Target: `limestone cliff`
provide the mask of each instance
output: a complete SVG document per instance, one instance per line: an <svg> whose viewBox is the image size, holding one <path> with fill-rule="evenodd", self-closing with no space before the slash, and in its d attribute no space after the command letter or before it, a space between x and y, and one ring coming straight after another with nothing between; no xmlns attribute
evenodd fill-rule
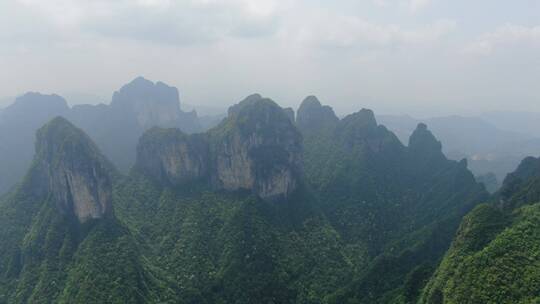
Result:
<svg viewBox="0 0 540 304"><path fill-rule="evenodd" d="M248 189L265 199L270 199L289 196L298 186L302 166L301 163L302 138L285 111L270 99L263 98L259 95L251 95L243 101L230 108L228 118L220 125L209 132L212 144L212 158L214 169L212 173L212 182L215 187L229 190Z"/></svg>
<svg viewBox="0 0 540 304"><path fill-rule="evenodd" d="M208 152L208 143L202 135L188 135L177 129L172 129L152 128L141 137L137 149L137 168L163 182L173 185L177 185L186 182L203 179L208 176L208 167L209 163Z"/></svg>
<svg viewBox="0 0 540 304"><path fill-rule="evenodd" d="M188 136L176 130L154 129L149 131L141 138L138 149L137 165L144 173L157 179L175 185L194 180L207 180L215 190L248 190L264 199L271 200L288 197L297 187L302 170L301 154L302 148L302 138L285 111L272 101L255 94L229 109L228 116L221 124L204 134Z"/></svg>
<svg viewBox="0 0 540 304"><path fill-rule="evenodd" d="M45 178L43 182L47 186L43 187L54 201L60 212L69 216L75 216L79 222L83 223L91 219L97 219L112 215L112 188L109 173L110 168L105 160L89 137L82 131L63 118L57 117L37 131L35 164L38 173Z"/></svg>

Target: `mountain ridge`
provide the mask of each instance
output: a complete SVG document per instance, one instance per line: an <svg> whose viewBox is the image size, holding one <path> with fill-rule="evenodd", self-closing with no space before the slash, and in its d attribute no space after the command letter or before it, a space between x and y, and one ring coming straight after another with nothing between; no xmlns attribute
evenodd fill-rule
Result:
<svg viewBox="0 0 540 304"><path fill-rule="evenodd" d="M84 105L76 105L70 108L65 99L55 94L45 95L38 93L27 93L17 98L14 103L6 107L0 114L0 152L0 193L4 193L17 182L22 179L25 172L30 166L33 155L34 134L37 129L50 120L57 116L65 117L84 130L97 143L101 150L122 171L127 171L135 161L135 150L137 141L142 133L153 126L178 127L189 133L201 130L196 112L183 112L180 107L178 90L161 82L155 83L139 77L124 86L114 94L110 104Z"/></svg>

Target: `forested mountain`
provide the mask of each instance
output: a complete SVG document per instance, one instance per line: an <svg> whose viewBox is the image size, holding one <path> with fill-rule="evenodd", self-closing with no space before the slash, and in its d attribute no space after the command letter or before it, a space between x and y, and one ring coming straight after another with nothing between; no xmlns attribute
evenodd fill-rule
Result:
<svg viewBox="0 0 540 304"><path fill-rule="evenodd" d="M114 303L143 302L151 297L155 280L143 267L136 243L130 232L115 219L113 209L112 179L115 174L114 170L84 133L62 118L55 118L37 132L36 152L32 166L23 181L14 192L5 196L0 204L0 238L2 242L0 249L0 303Z"/></svg>
<svg viewBox="0 0 540 304"><path fill-rule="evenodd" d="M376 122L372 111L365 109L339 120L329 106L324 106L313 96L306 99L298 111L296 121L292 111L283 109L271 100L255 94L229 109L227 118L208 132L190 135L175 128L151 128L139 139L135 165L127 176L116 170L87 135L63 118L56 118L38 130L34 162L23 182L0 202L0 239L4 240L0 252L0 303L391 303L413 303L449 246L462 216L487 197L487 193L466 168L466 162L448 161L441 151L441 145L423 123L418 126L407 146L402 145L395 135Z"/></svg>
<svg viewBox="0 0 540 304"><path fill-rule="evenodd" d="M169 127L176 127L190 133L201 129L196 112L183 112L180 108L178 90L160 82L154 83L143 78L139 77L115 92L110 105L101 104L97 105L79 105L69 108L66 101L58 95L44 95L37 93L28 93L16 99L14 103L0 113L0 193L4 193L22 178L24 174L29 167L32 159L35 133L38 128L54 117L59 115L67 118L89 134L107 157L112 160L119 169L126 171L132 166L135 160L135 149L138 139L144 131L154 126Z"/></svg>
<svg viewBox="0 0 540 304"><path fill-rule="evenodd" d="M507 174L513 171L524 157L537 154L540 149L540 135L528 131L536 129L524 127L526 123L533 125L531 119L534 115L521 115L524 121L511 127L510 121L516 122L520 116L515 113L510 112L505 115L501 113L492 113L493 117L486 114L481 117L451 116L433 117L419 120L408 116L379 115L378 119L398 136L404 143L412 133L418 123L422 122L428 124L435 135L444 143L444 153L451 159L467 158L470 170L477 176L484 176L491 173L495 175L498 180L502 181ZM519 125L524 128L515 127Z"/></svg>
<svg viewBox="0 0 540 304"><path fill-rule="evenodd" d="M423 123L419 124L410 138L408 147L403 146L394 134L381 125L377 124L372 111L365 109L338 120L329 106L322 106L315 97L308 97L299 108L297 124L304 135L305 151L305 165L307 181L317 196L321 208L346 245L346 249L356 270L355 279L332 297L332 302L339 303L350 301L357 303L387 303L391 301L412 302L418 293L420 282L409 282L410 286L402 284L408 280L418 280L418 272L424 271L424 275L429 274L429 268L434 267L447 248L462 216L487 196L484 188L478 184L466 167L466 161L457 162L448 160L441 151L441 145Z"/></svg>
<svg viewBox="0 0 540 304"><path fill-rule="evenodd" d="M523 160L517 170L507 176L500 191L494 197L490 203L480 205L465 217L449 251L424 290L420 303L536 303L540 302L540 159L531 157Z"/></svg>

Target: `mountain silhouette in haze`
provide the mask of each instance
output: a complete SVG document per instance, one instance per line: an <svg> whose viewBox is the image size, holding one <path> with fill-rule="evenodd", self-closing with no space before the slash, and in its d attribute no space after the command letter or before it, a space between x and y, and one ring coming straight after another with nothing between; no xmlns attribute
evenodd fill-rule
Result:
<svg viewBox="0 0 540 304"><path fill-rule="evenodd" d="M0 193L4 192L21 179L25 171L29 168L32 157L35 131L46 122L56 116L61 116L65 117L84 130L92 138L107 157L121 170L126 171L135 163L135 147L140 136L147 130L154 126L178 128L188 133L199 131L201 127L196 112L185 112L181 110L178 90L161 82L154 83L141 77L138 77L115 92L110 105L101 104L95 105L76 105L70 108L62 97L55 95L45 95L37 93L28 93L16 99L14 103L3 110L0 115Z"/></svg>

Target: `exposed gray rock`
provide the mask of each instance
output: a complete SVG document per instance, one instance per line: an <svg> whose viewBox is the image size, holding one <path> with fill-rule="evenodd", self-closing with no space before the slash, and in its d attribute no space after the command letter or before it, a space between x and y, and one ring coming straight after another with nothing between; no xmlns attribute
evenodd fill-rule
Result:
<svg viewBox="0 0 540 304"><path fill-rule="evenodd" d="M137 167L150 176L177 186L188 181L206 179L214 189L231 191L248 190L266 200L285 198L291 194L298 186L302 170L301 154L302 148L302 137L283 109L274 102L255 93L229 109L228 116L221 124L204 134L188 136L177 130L155 129L149 131L141 138L138 148Z"/></svg>
<svg viewBox="0 0 540 304"><path fill-rule="evenodd" d="M45 182L48 186L47 190L55 202L60 212L67 215L74 215L81 224L91 219L98 219L112 215L112 188L109 173L110 167L88 136L82 131L63 118L57 117L37 131L36 152L36 164L41 175L46 177Z"/></svg>
<svg viewBox="0 0 540 304"><path fill-rule="evenodd" d="M235 190L244 189L252 191L265 200L286 197L297 188L302 169L301 155L302 147L302 138L283 109L270 99L263 98L259 95L252 95L231 108L227 119L218 127L210 131L210 137L213 144L212 155L215 168L212 177L213 184L217 189Z"/></svg>
<svg viewBox="0 0 540 304"><path fill-rule="evenodd" d="M140 140L137 149L137 168L149 175L164 182L174 185L206 178L208 174L209 157L208 156L208 143L202 135L188 135L177 129L171 129L153 128L144 134Z"/></svg>

